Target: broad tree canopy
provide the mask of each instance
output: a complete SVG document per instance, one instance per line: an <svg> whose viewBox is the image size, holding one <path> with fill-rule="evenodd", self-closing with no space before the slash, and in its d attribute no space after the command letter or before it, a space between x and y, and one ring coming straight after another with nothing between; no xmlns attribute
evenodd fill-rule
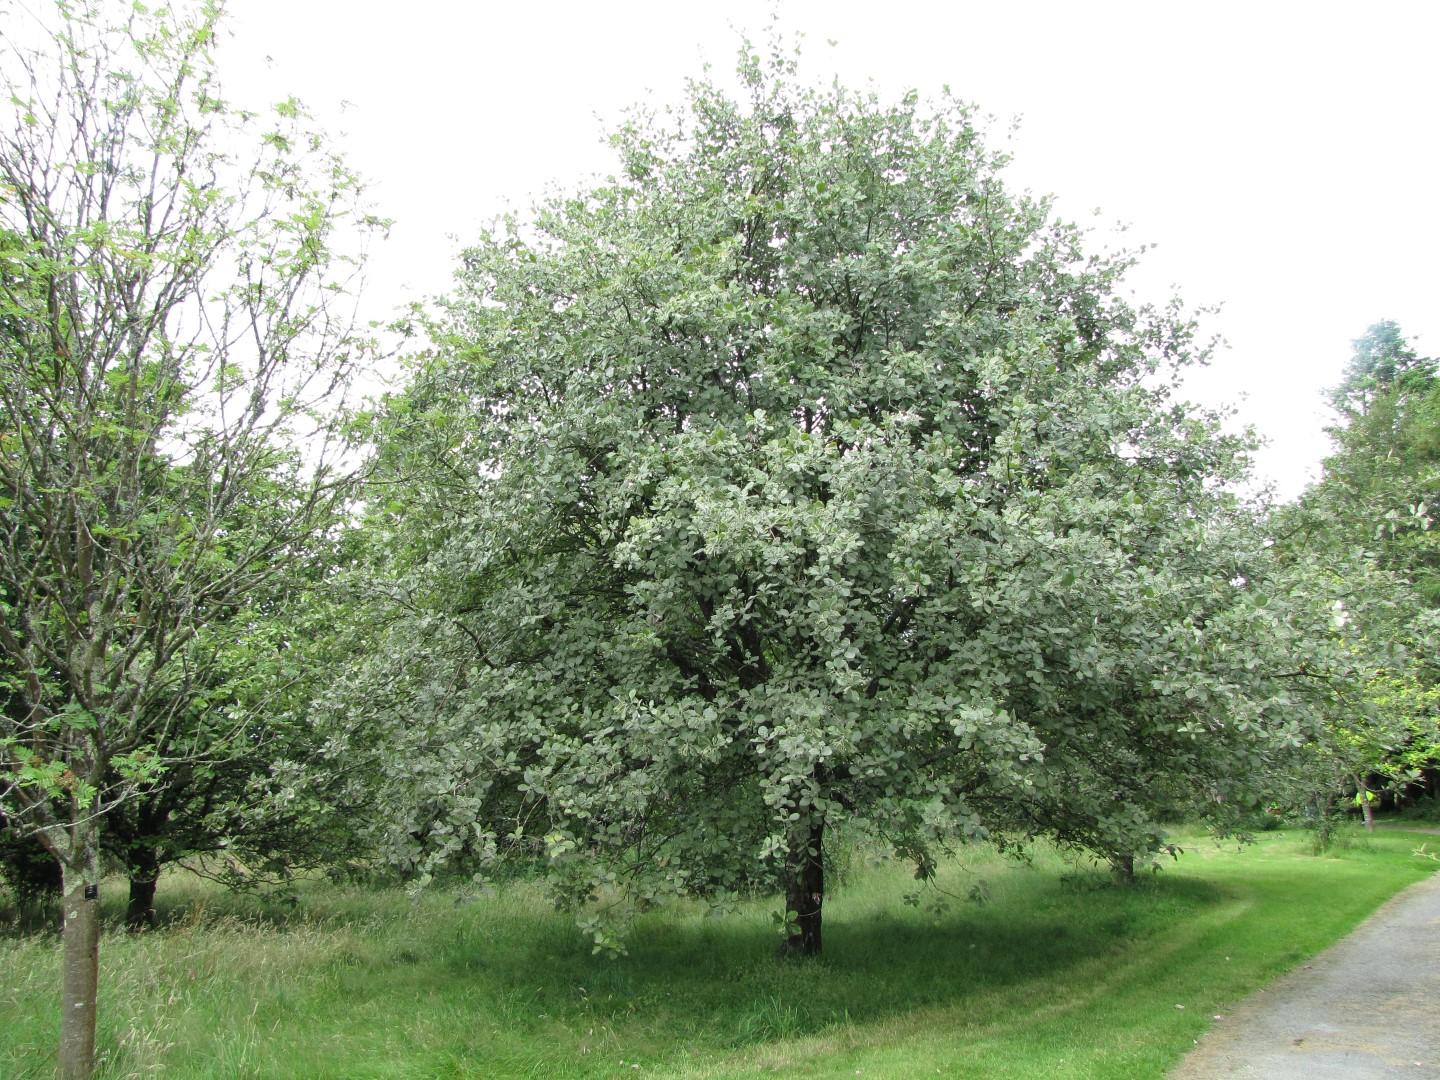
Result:
<svg viewBox="0 0 1440 1080"><path fill-rule="evenodd" d="M1129 257L1086 254L1081 229L1054 219L1049 202L1009 190L967 107L804 88L781 52L763 60L744 51L745 101L698 81L681 110L634 117L614 138L617 174L581 194L550 199L529 221L507 220L468 251L407 392L391 402L382 464L395 484L377 491L369 527L389 556L379 577L390 628L336 694L342 714L384 736L397 857L423 871L449 859L544 854L558 898L575 903L620 886L643 898L669 892L725 895L761 880L785 885L793 947L818 950L824 830L842 822L882 835L925 868L952 841L1050 835L1124 862L1157 850L1156 813L1192 804L1221 813L1244 799L1272 749L1296 740L1323 655L1302 664L1312 613L1274 574L1268 548L1230 487L1246 470L1248 443L1171 394L1175 371L1204 357L1179 312L1132 308L1116 291ZM598 947L615 944L605 923L594 923Z"/></svg>

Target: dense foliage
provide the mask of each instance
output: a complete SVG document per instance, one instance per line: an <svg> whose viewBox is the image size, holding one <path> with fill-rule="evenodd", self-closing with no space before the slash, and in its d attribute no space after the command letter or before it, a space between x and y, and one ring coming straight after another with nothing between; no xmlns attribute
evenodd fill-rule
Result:
<svg viewBox="0 0 1440 1080"><path fill-rule="evenodd" d="M1356 626L1352 649L1366 671L1363 699L1352 709L1338 715L1315 747L1317 770L1310 785L1328 793L1351 793L1369 818L1377 797L1413 790L1436 794L1435 769L1440 763L1440 686L1433 658L1440 638L1440 530L1435 529L1432 510L1440 496L1440 381L1435 360L1419 356L1394 322L1381 322L1353 342L1354 351L1343 380L1330 396L1339 421L1330 429L1335 451L1325 460L1323 477L1279 520L1284 556L1317 563L1316 578L1340 594Z"/></svg>
<svg viewBox="0 0 1440 1080"><path fill-rule="evenodd" d="M1048 202L1008 190L966 107L806 89L781 51L742 57L743 102L707 82L692 83L684 110L635 118L614 136L616 176L495 228L465 253L456 291L426 328L435 346L416 357L409 389L391 402L368 523L378 555L366 579L376 643L337 686L330 711L384 781L394 857L416 870L540 858L562 903L686 893L723 898L760 881L785 887L791 949L819 950L825 833L841 823L885 837L927 876L947 846L976 839L1007 845L1041 834L1103 855L1125 872L1160 846L1157 815L1182 809L1226 817L1261 785L1270 754L1296 744L1329 693L1333 615L1284 572L1231 486L1245 475L1248 446L1172 393L1177 371L1204 358L1179 312L1132 308L1117 291L1129 257L1086 254L1080 229L1053 219ZM590 917L598 947L613 947L622 903Z"/></svg>
<svg viewBox="0 0 1440 1080"><path fill-rule="evenodd" d="M1372 325L1354 344L1354 354L1341 384L1331 396L1340 423L1330 429L1335 452L1326 459L1323 479L1305 497L1312 508L1332 514L1338 527L1372 553L1381 567L1399 573L1432 605L1440 604L1440 530L1435 530L1432 510L1440 499L1440 381L1435 360L1419 356L1394 322Z"/></svg>

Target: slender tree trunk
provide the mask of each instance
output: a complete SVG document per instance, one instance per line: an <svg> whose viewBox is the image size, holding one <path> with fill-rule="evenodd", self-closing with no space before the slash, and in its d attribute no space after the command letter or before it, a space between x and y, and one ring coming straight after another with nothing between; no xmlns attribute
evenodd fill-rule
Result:
<svg viewBox="0 0 1440 1080"><path fill-rule="evenodd" d="M131 930L144 930L153 929L155 922L154 900L159 872L159 865L155 849L147 847L130 851L129 892L126 920L126 927Z"/></svg>
<svg viewBox="0 0 1440 1080"><path fill-rule="evenodd" d="M792 848L789 854L786 899L787 914L792 912L798 931L788 937L781 950L784 955L819 955L822 947L822 910L824 894L823 851L824 821L813 821L807 835L792 838Z"/></svg>
<svg viewBox="0 0 1440 1080"><path fill-rule="evenodd" d="M98 987L99 917L99 821L92 818L71 827L73 857L64 863L63 983L61 1031L57 1065L58 1080L83 1080L92 1074L94 1060Z"/></svg>

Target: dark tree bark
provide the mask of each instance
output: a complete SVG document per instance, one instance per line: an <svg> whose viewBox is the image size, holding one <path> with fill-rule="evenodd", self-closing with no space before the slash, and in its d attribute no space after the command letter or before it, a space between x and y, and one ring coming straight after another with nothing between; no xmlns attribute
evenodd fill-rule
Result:
<svg viewBox="0 0 1440 1080"><path fill-rule="evenodd" d="M820 954L822 947L822 912L824 893L823 843L824 821L813 821L807 835L801 834L793 838L788 861L786 900L787 913L792 913L798 931L789 936L781 950L782 954L812 956Z"/></svg>
<svg viewBox="0 0 1440 1080"><path fill-rule="evenodd" d="M1111 873L1116 882L1124 884L1132 883L1135 879L1134 856L1130 854L1111 853L1108 857Z"/></svg>
<svg viewBox="0 0 1440 1080"><path fill-rule="evenodd" d="M153 929L155 922L154 900L160 867L157 852L152 848L133 849L129 862L129 894L126 918L126 927L131 930L144 930Z"/></svg>

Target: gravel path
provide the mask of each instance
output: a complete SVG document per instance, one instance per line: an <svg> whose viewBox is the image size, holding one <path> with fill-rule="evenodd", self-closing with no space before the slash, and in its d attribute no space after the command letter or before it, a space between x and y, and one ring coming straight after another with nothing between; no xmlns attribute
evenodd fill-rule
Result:
<svg viewBox="0 0 1440 1080"><path fill-rule="evenodd" d="M1170 1075L1173 1080L1379 1080L1440 1077L1440 876L1440 872L1398 893L1350 935L1308 964L1275 981L1231 1010Z"/></svg>

